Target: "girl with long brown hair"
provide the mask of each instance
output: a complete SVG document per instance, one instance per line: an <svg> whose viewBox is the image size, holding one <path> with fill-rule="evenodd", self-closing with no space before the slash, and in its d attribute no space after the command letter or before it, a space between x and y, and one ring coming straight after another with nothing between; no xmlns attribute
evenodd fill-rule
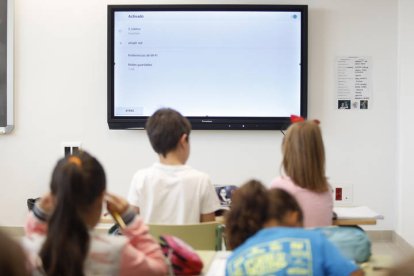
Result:
<svg viewBox="0 0 414 276"><path fill-rule="evenodd" d="M319 125L319 121L303 121L294 123L289 127L283 140L282 149L283 156L282 167L284 175L276 179L272 182L271 187L284 189L295 197L304 212L304 227L328 226L332 224L333 210L333 201L331 189L325 174L325 151L321 131Z"/></svg>
<svg viewBox="0 0 414 276"><path fill-rule="evenodd" d="M50 188L50 193L45 196L35 205L26 225L27 236L24 242L26 248L34 255L38 254L40 262L33 265L39 265L38 270L43 270L46 275L57 275L61 276L70 275L130 275L134 274L151 275L165 275L167 269L161 249L148 233L148 229L129 207L125 199L106 192L106 182L104 170L99 162L85 151L62 159L57 164L53 172ZM104 201L110 212L121 214L126 226L123 230L123 236L109 236L96 233L93 229L99 221Z"/></svg>

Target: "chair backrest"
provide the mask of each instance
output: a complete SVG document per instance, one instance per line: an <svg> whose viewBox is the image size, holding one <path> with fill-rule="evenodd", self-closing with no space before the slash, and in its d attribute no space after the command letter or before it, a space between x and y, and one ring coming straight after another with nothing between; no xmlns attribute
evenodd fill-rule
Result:
<svg viewBox="0 0 414 276"><path fill-rule="evenodd" d="M154 224L148 224L150 234L159 241L159 237L162 235L171 235L175 236L179 238L188 244L196 250L221 250L222 241L223 225L217 222L206 222L208 223L192 224L176 225Z"/></svg>

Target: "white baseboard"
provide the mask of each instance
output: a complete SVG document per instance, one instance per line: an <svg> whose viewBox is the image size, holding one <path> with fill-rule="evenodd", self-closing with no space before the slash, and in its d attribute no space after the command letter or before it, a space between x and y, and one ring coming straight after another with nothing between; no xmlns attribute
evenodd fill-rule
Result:
<svg viewBox="0 0 414 276"><path fill-rule="evenodd" d="M414 255L414 250L413 246L412 246L398 234L397 233L393 231L393 239L392 241L403 251L406 256Z"/></svg>
<svg viewBox="0 0 414 276"><path fill-rule="evenodd" d="M372 242L393 242L393 237L395 232L391 230L367 230L365 231Z"/></svg>

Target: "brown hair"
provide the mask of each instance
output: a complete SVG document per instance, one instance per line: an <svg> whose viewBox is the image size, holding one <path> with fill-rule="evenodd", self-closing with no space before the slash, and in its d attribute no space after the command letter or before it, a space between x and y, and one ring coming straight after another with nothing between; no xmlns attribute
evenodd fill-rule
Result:
<svg viewBox="0 0 414 276"><path fill-rule="evenodd" d="M146 130L151 144L153 148L156 153L161 154L165 157L167 153L176 148L179 141L183 134L187 134L189 136L191 129L191 125L187 118L183 117L180 113L172 109L168 108L163 108L156 111L148 120L146 124Z"/></svg>
<svg viewBox="0 0 414 276"><path fill-rule="evenodd" d="M88 229L82 218L82 214L88 211L97 198L105 191L106 183L105 174L102 166L95 158L85 152L80 152L75 155L64 158L59 161L54 169L50 186L52 195L56 197L56 205L48 224L48 231L46 240L40 252L40 256L47 275L84 275L84 264L89 248L89 241L90 239Z"/></svg>
<svg viewBox="0 0 414 276"><path fill-rule="evenodd" d="M232 203L230 211L227 214L225 219L226 223L225 231L228 247L232 249L236 248L251 236L261 229L267 217L266 211L268 207L267 190L262 184L262 183L256 180L251 180L233 192L232 197Z"/></svg>
<svg viewBox="0 0 414 276"><path fill-rule="evenodd" d="M287 215L291 212L298 212L298 220L299 224L303 226L303 213L301 208L299 204L295 198L291 194L286 191L282 189L277 188L273 188L268 191L269 206L268 209L268 219L276 219L281 225L285 225L284 221Z"/></svg>
<svg viewBox="0 0 414 276"><path fill-rule="evenodd" d="M239 246L256 233L263 228L264 223L271 219L275 219L282 224L287 214L294 211L299 212L299 220L301 221L303 218L302 212L294 197L288 193L280 189L273 189L269 190L260 182L256 180L250 180L242 186L234 191L232 198L232 205L230 210L226 216L226 226L225 231L227 243L229 249L234 249Z"/></svg>
<svg viewBox="0 0 414 276"><path fill-rule="evenodd" d="M18 243L13 240L8 236L4 233L0 231L0 275L19 276L30 275L28 269L26 265L26 257L23 250Z"/></svg>
<svg viewBox="0 0 414 276"><path fill-rule="evenodd" d="M325 152L320 127L315 121L305 121L301 122L293 123L288 129L282 145L283 158L282 165L285 173L300 187L316 192L324 192L328 190L328 185L325 173Z"/></svg>

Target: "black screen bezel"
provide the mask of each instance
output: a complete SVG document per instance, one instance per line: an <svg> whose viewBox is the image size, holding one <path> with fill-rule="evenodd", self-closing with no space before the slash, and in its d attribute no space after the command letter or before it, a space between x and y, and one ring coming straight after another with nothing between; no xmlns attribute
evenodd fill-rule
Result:
<svg viewBox="0 0 414 276"><path fill-rule="evenodd" d="M201 5L108 5L107 73L108 77L107 82L107 120L110 129L143 129L149 116L133 116L129 117L117 116L114 115L114 24L114 13L118 11L230 11L295 11L301 13L301 81L300 114L294 114L307 118L307 113L308 91L307 92L308 72L307 66L308 46L308 5L214 5ZM290 124L290 117L191 117L186 117L190 120L193 129L211 129L230 130L234 129L241 130L277 130L286 129Z"/></svg>

